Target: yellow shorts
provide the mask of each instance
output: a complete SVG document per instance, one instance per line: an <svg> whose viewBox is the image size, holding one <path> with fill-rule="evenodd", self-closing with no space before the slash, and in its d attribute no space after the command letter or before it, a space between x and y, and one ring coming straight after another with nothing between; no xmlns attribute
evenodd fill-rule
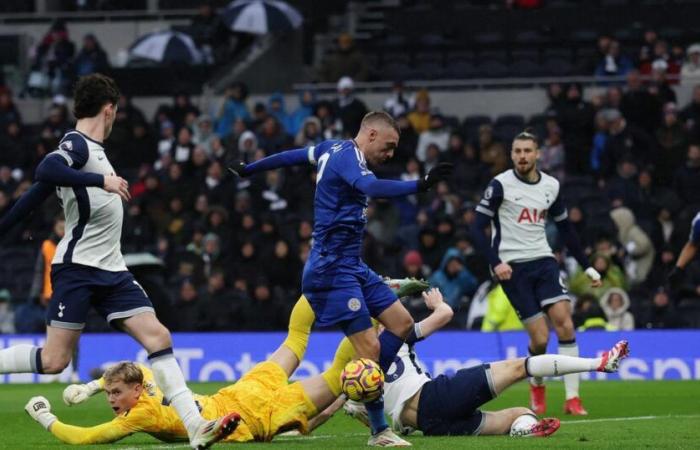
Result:
<svg viewBox="0 0 700 450"><path fill-rule="evenodd" d="M316 414L316 408L307 396L300 383L288 384L287 373L276 363L267 361L257 365L236 383L218 391L212 398L218 405L218 409L223 412L237 411L244 421L228 439L240 442L249 440L270 441L277 433L292 429L298 429L303 433L307 431L308 418Z"/></svg>

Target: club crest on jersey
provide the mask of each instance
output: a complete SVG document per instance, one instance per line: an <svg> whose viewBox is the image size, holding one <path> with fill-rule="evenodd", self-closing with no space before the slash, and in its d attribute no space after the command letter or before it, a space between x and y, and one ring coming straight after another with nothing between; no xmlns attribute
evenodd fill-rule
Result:
<svg viewBox="0 0 700 450"><path fill-rule="evenodd" d="M360 310L361 308L361 303L359 299L355 298L351 298L348 302L348 307L351 311L356 312Z"/></svg>
<svg viewBox="0 0 700 450"><path fill-rule="evenodd" d="M535 208L529 209L523 207L517 221L519 223L527 222L528 223L540 223L546 221L547 210L545 209L539 211Z"/></svg>
<svg viewBox="0 0 700 450"><path fill-rule="evenodd" d="M68 140L66 141L65 141L60 144L60 148L66 151L71 151L72 149L72 141Z"/></svg>

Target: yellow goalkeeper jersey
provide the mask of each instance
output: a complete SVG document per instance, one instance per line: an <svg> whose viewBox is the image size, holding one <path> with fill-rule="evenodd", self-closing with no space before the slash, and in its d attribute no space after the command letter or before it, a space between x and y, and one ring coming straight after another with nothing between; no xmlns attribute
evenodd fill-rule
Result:
<svg viewBox="0 0 700 450"><path fill-rule="evenodd" d="M277 363L264 362L257 365L236 383L222 389L212 396L194 395L204 419L211 420L237 411L243 419L237 428L226 440L240 442L255 440L268 442L276 433L297 428L303 433L307 432L308 419L316 414L317 410L299 383L288 384L287 375ZM158 390L151 369L140 365L144 378L144 391L135 406L106 423L91 427L71 426L58 420L51 425L50 432L62 441L71 444L93 444L113 442L138 432L147 433L162 441L170 442L188 440L187 433L177 413L171 406L164 404L162 391Z"/></svg>

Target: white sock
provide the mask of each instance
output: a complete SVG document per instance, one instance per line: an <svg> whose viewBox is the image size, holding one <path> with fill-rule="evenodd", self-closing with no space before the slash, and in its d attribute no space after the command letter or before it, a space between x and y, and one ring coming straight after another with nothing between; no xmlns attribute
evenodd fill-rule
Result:
<svg viewBox="0 0 700 450"><path fill-rule="evenodd" d="M541 386L545 383L544 382L543 378L540 376L531 376L529 379L530 384L533 386ZM533 357L538 355L533 354L530 348L528 348L528 353L529 357Z"/></svg>
<svg viewBox="0 0 700 450"><path fill-rule="evenodd" d="M580 376L576 373L565 375L564 376L565 394L566 400L579 396L579 388ZM572 357L579 357L579 349L577 344L575 341L571 343L563 343L559 342L558 348L559 354ZM596 366L588 370L595 370Z"/></svg>
<svg viewBox="0 0 700 450"><path fill-rule="evenodd" d="M557 376L573 374L577 374L581 372L595 371L600 364L601 358L581 358L562 355L546 354L530 357L526 361L528 373L534 377Z"/></svg>
<svg viewBox="0 0 700 450"><path fill-rule="evenodd" d="M175 410L186 428L190 439L204 421L196 404L192 393L187 387L181 370L170 348L170 351L163 354L159 352L150 356L149 357L157 385Z"/></svg>
<svg viewBox="0 0 700 450"><path fill-rule="evenodd" d="M39 348L34 346L24 344L26 345L19 345L0 350L0 374L5 373L39 373L39 372L36 366L36 356Z"/></svg>

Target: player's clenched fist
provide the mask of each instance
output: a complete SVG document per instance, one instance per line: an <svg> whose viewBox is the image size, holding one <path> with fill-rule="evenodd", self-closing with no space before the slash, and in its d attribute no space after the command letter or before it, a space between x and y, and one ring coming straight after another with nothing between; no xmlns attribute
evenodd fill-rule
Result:
<svg viewBox="0 0 700 450"><path fill-rule="evenodd" d="M510 279L512 275L512 269L510 265L506 263L501 263L494 268L494 272L498 280L503 281L511 280Z"/></svg>
<svg viewBox="0 0 700 450"><path fill-rule="evenodd" d="M37 396L31 398L25 406L25 410L32 418L43 426L47 430L53 422L57 420L56 416L51 413L51 406L48 400L42 396Z"/></svg>
<svg viewBox="0 0 700 450"><path fill-rule="evenodd" d="M90 390L87 385L81 384L74 384L66 387L63 392L63 400L66 405L70 406L82 403L84 402L92 395Z"/></svg>

